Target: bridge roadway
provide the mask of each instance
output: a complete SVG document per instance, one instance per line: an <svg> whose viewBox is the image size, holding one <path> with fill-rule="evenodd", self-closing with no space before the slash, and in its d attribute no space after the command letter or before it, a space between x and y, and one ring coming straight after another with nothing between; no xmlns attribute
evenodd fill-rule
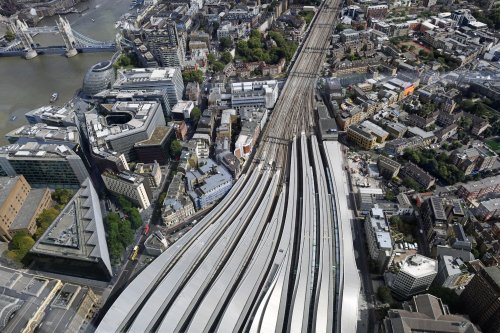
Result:
<svg viewBox="0 0 500 333"><path fill-rule="evenodd" d="M337 17L338 0L326 0L314 18L309 33L297 55L289 76L269 121L262 134L262 140L252 165L246 174L242 175L225 198L202 220L140 273L114 302L97 328L97 332L277 332L355 332L357 319L357 294L359 290L359 276L355 265L348 206L346 199L345 176L342 169L342 153L338 142L319 142L314 134L313 108L316 80L324 59L324 53L316 51L326 49Z"/></svg>

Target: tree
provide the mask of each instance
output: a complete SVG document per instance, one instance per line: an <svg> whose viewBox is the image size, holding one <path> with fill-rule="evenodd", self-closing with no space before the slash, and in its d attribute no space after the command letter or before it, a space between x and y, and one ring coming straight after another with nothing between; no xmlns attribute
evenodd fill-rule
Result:
<svg viewBox="0 0 500 333"><path fill-rule="evenodd" d="M418 192L420 192L421 189L419 184L413 179L408 177L405 177L403 181L403 185L409 188L413 189Z"/></svg>
<svg viewBox="0 0 500 333"><path fill-rule="evenodd" d="M29 252L32 247L35 243L33 239L26 231L20 231L15 233L9 245L9 251L8 256L20 262L24 261L25 257Z"/></svg>
<svg viewBox="0 0 500 333"><path fill-rule="evenodd" d="M225 51L232 48L233 47L233 43L230 37L221 37L219 40L219 47L221 51Z"/></svg>
<svg viewBox="0 0 500 333"><path fill-rule="evenodd" d="M222 72L225 66L222 62L218 61L216 61L212 66L213 71L216 72Z"/></svg>
<svg viewBox="0 0 500 333"><path fill-rule="evenodd" d="M385 194L385 198L386 200L391 201L395 200L396 197L393 191L389 189L388 188Z"/></svg>
<svg viewBox="0 0 500 333"><path fill-rule="evenodd" d="M444 303L449 306L450 310L452 313L460 311L459 310L459 296L452 290L444 287L434 286L429 289L428 293L436 297L440 298L443 302Z"/></svg>
<svg viewBox="0 0 500 333"><path fill-rule="evenodd" d="M65 206L71 199L73 197L74 193L71 189L67 189L57 188L52 195L52 199L56 201L59 205Z"/></svg>
<svg viewBox="0 0 500 333"><path fill-rule="evenodd" d="M10 30L7 30L5 34L5 38L7 41L8 42L12 42L15 38L16 37L14 33Z"/></svg>
<svg viewBox="0 0 500 333"><path fill-rule="evenodd" d="M159 197L158 201L160 204L161 206L165 200L166 196L167 196L167 192L162 192Z"/></svg>
<svg viewBox="0 0 500 333"><path fill-rule="evenodd" d="M336 32L340 32L344 30L345 28L345 27L342 23L338 23L336 26L335 30Z"/></svg>
<svg viewBox="0 0 500 333"><path fill-rule="evenodd" d="M208 54L207 56L207 60L209 65L212 65L216 60L215 56L212 54Z"/></svg>
<svg viewBox="0 0 500 333"><path fill-rule="evenodd" d="M128 212L129 214L130 223L131 227L135 230L139 228L143 225L143 222L139 212L137 208L135 207Z"/></svg>
<svg viewBox="0 0 500 333"><path fill-rule="evenodd" d="M382 302L385 303L386 303L392 306L395 303L393 298L391 294L391 292L389 288L385 286L380 286L377 290L377 295Z"/></svg>
<svg viewBox="0 0 500 333"><path fill-rule="evenodd" d="M60 212L57 208L53 207L45 209L44 209L36 219L37 229L34 235L35 239L39 239L59 214Z"/></svg>
<svg viewBox="0 0 500 333"><path fill-rule="evenodd" d="M182 146L180 142L177 140L173 140L170 145L170 155L174 158L178 158L180 155L182 150Z"/></svg>
<svg viewBox="0 0 500 333"><path fill-rule="evenodd" d="M191 112L190 119L191 117L192 121L196 122L200 119L201 115L201 111L198 107L194 107L192 111Z"/></svg>
<svg viewBox="0 0 500 333"><path fill-rule="evenodd" d="M227 64L231 62L233 57L232 56L230 52L226 51L222 53L220 57L221 62L224 62L222 63Z"/></svg>
<svg viewBox="0 0 500 333"><path fill-rule="evenodd" d="M197 82L200 84L202 84L204 79L204 75L202 71L198 69L199 70L194 70L186 71L182 73L183 81L186 82Z"/></svg>

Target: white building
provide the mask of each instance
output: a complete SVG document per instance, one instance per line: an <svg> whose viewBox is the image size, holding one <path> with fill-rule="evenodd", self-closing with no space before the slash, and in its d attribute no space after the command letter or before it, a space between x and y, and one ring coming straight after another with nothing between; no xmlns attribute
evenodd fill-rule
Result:
<svg viewBox="0 0 500 333"><path fill-rule="evenodd" d="M132 90L136 89L147 90L163 90L168 100L171 109L176 103L182 99L184 88L184 84L180 68L176 67L163 67L161 68L138 68L119 70L117 74L117 78L113 86L114 89L125 89Z"/></svg>
<svg viewBox="0 0 500 333"><path fill-rule="evenodd" d="M233 108L238 109L245 107L252 107L256 108L263 107L269 109L273 108L277 100L279 92L278 82L275 80L269 80L265 81L241 82L231 83L231 103Z"/></svg>
<svg viewBox="0 0 500 333"><path fill-rule="evenodd" d="M116 173L110 172L104 172L101 176L108 190L116 195L122 195L130 200L141 208L144 209L148 208L151 204L148 184L142 176L127 172Z"/></svg>
<svg viewBox="0 0 500 333"><path fill-rule="evenodd" d="M190 101L179 101L172 109L171 113L174 120L177 120L190 119L192 110L194 109L194 102Z"/></svg>
<svg viewBox="0 0 500 333"><path fill-rule="evenodd" d="M375 205L371 210L365 223L365 229L369 252L371 259L377 262L379 268L382 269L387 266L392 254L393 246L388 224L385 219L383 209Z"/></svg>
<svg viewBox="0 0 500 333"><path fill-rule="evenodd" d="M394 293L402 298L406 298L425 291L429 288L438 272L438 265L437 261L418 254L407 257L401 264L400 270L397 274L393 282L391 287Z"/></svg>

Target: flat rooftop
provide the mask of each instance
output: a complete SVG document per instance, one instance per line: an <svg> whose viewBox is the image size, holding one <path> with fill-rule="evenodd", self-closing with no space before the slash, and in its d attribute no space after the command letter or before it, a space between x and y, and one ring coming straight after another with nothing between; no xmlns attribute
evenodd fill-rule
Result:
<svg viewBox="0 0 500 333"><path fill-rule="evenodd" d="M8 176L4 177L0 177L0 206L8 196L15 186L16 184L19 180L20 176L9 177Z"/></svg>
<svg viewBox="0 0 500 333"><path fill-rule="evenodd" d="M27 228L37 209L48 190L47 188L42 188L38 189L32 188L13 222L10 227L10 229L15 230L20 229Z"/></svg>
<svg viewBox="0 0 500 333"><path fill-rule="evenodd" d="M98 196L89 178L87 178L73 197L63 209L46 231L35 244L32 248L30 252L49 256L60 257L71 259L94 262L101 259L111 273L111 265L106 241L102 215Z"/></svg>
<svg viewBox="0 0 500 333"><path fill-rule="evenodd" d="M437 273L438 269L437 261L418 254L416 254L413 256L407 257L405 261L402 262L400 270L416 278L423 277L428 275Z"/></svg>

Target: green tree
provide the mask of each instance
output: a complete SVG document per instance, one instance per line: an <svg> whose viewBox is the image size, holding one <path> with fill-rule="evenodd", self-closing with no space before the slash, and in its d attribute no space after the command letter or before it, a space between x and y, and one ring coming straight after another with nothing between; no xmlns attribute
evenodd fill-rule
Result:
<svg viewBox="0 0 500 333"><path fill-rule="evenodd" d="M69 189L57 188L52 195L52 199L54 200L60 205L64 206L70 201L74 194L74 191L73 191Z"/></svg>
<svg viewBox="0 0 500 333"><path fill-rule="evenodd" d="M36 219L37 229L34 235L35 239L39 239L59 214L60 212L57 208L53 207L49 207L51 208L44 209Z"/></svg>
<svg viewBox="0 0 500 333"><path fill-rule="evenodd" d="M195 123L196 121L197 123L201 116L201 111L198 107L194 107L191 113L190 117Z"/></svg>
<svg viewBox="0 0 500 333"><path fill-rule="evenodd" d="M133 208L133 206L132 204L125 196L121 195L118 197L118 201L121 208L126 212L127 212Z"/></svg>
<svg viewBox="0 0 500 333"><path fill-rule="evenodd" d="M16 37L14 33L10 30L7 30L5 34L5 38L7 41L8 42L12 42Z"/></svg>
<svg viewBox="0 0 500 333"><path fill-rule="evenodd" d="M337 33L342 31L346 28L345 27L342 23L338 23L340 24L337 24L335 30Z"/></svg>
<svg viewBox="0 0 500 333"><path fill-rule="evenodd" d="M380 300L384 303L386 303L392 306L395 303L393 298L391 294L391 292L389 288L385 286L380 286L377 290L377 295Z"/></svg>
<svg viewBox="0 0 500 333"><path fill-rule="evenodd" d="M207 56L207 60L209 65L212 65L216 60L215 56L212 54L208 54Z"/></svg>
<svg viewBox="0 0 500 333"><path fill-rule="evenodd" d="M212 70L215 72L222 72L225 66L222 62L218 61L216 61L212 66Z"/></svg>
<svg viewBox="0 0 500 333"><path fill-rule="evenodd" d="M158 203L159 201L160 205L164 203L162 202L164 202L167 195L167 192L162 192L159 197Z"/></svg>
<svg viewBox="0 0 500 333"><path fill-rule="evenodd" d="M443 302L444 303L449 306L451 312L454 313L459 311L459 296L452 290L444 287L434 286L429 289L428 293L436 297L440 298Z"/></svg>
<svg viewBox="0 0 500 333"><path fill-rule="evenodd" d="M221 51L225 51L232 48L233 44L232 39L229 37L221 37L219 40L219 47Z"/></svg>
<svg viewBox="0 0 500 333"><path fill-rule="evenodd" d="M403 180L403 185L409 188L413 189L418 192L422 191L420 186L416 181L411 178L407 177L406 176Z"/></svg>
<svg viewBox="0 0 500 333"><path fill-rule="evenodd" d="M118 225L118 231L117 229L118 234L118 238L124 248L133 242L134 238L134 233L131 226L131 222L128 220L122 220Z"/></svg>
<svg viewBox="0 0 500 333"><path fill-rule="evenodd" d="M141 227L142 227L143 223L142 219L138 210L136 207L134 207L128 212L129 214L130 223L131 227L135 230Z"/></svg>
<svg viewBox="0 0 500 333"><path fill-rule="evenodd" d="M395 200L396 197L394 193L391 189L387 189L385 195L385 199L391 201Z"/></svg>
<svg viewBox="0 0 500 333"><path fill-rule="evenodd" d="M226 51L222 53L220 57L221 62L224 62L222 63L227 64L231 62L233 57L232 56L230 52Z"/></svg>
<svg viewBox="0 0 500 333"><path fill-rule="evenodd" d="M180 155L182 150L182 146L180 142L177 140L173 140L170 145L170 155L174 158L178 158Z"/></svg>
<svg viewBox="0 0 500 333"><path fill-rule="evenodd" d="M24 262L25 257L29 252L32 247L35 243L34 239L25 231L20 231L15 233L9 245L9 251L8 256L20 262Z"/></svg>
<svg viewBox="0 0 500 333"><path fill-rule="evenodd" d="M193 70L185 71L182 73L183 81L186 82L197 82L200 84L202 84L204 79L204 75L202 71L198 69L199 70Z"/></svg>

